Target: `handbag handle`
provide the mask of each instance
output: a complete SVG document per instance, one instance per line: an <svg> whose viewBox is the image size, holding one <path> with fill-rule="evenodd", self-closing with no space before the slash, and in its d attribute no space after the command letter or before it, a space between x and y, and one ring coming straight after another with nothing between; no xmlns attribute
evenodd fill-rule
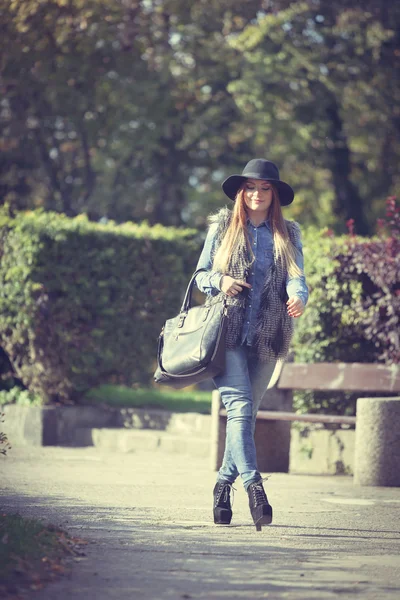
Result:
<svg viewBox="0 0 400 600"><path fill-rule="evenodd" d="M203 271L207 271L207 269L205 268L200 268L195 271L190 280L183 301L180 311L181 313L184 312L188 312L191 306L193 288L197 274Z"/></svg>

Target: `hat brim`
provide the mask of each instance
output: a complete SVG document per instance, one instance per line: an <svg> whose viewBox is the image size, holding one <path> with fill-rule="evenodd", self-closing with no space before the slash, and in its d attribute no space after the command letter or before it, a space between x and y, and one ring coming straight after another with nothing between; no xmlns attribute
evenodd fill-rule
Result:
<svg viewBox="0 0 400 600"><path fill-rule="evenodd" d="M222 184L222 188L224 192L231 200L235 200L237 192L244 181L250 178L260 180L269 181L275 185L278 191L281 206L286 206L292 204L294 197L294 191L288 184L280 180L269 178L251 177L240 175L230 175Z"/></svg>

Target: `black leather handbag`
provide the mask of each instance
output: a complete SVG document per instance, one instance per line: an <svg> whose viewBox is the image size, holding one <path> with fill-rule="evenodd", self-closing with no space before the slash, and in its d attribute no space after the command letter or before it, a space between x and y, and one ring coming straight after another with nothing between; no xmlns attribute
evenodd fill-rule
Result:
<svg viewBox="0 0 400 600"><path fill-rule="evenodd" d="M225 345L227 322L227 308L225 299L208 298L203 305L191 307L193 288L197 274L207 269L198 269L193 275L188 285L180 312L177 316L166 321L159 337L157 358L158 366L154 375L154 379L157 383L166 385L176 388L182 388L213 377L223 372L225 368Z"/></svg>

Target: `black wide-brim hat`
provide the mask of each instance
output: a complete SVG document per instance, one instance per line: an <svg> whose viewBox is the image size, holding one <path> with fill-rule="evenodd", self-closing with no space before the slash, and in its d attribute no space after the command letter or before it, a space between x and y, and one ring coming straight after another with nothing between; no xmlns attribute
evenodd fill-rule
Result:
<svg viewBox="0 0 400 600"><path fill-rule="evenodd" d="M279 195L280 205L286 206L292 203L294 198L294 191L288 184L280 180L278 167L271 161L264 159L257 158L249 161L244 168L241 175L230 175L222 184L222 188L224 192L231 200L235 200L237 192L245 180L249 178L253 179L269 181L276 186Z"/></svg>

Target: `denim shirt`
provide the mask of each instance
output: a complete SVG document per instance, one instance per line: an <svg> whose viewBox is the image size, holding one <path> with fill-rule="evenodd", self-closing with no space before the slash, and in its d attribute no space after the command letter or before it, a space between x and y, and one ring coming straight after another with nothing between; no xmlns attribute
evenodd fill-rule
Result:
<svg viewBox="0 0 400 600"><path fill-rule="evenodd" d="M247 297L241 343L251 345L255 335L257 317L260 305L261 295L266 275L273 264L273 236L268 219L256 227L247 219L247 227L255 259L247 278L247 282L252 286ZM218 224L214 223L210 228L196 268L204 268L208 270L198 274L196 278L196 285L204 293L210 296L218 295L220 289L220 285L223 274L212 270L212 255ZM304 275L297 277L287 277L286 288L289 298L296 296L306 305L308 298L308 289ZM296 263L300 269L304 270L304 262L301 241L296 246Z"/></svg>

